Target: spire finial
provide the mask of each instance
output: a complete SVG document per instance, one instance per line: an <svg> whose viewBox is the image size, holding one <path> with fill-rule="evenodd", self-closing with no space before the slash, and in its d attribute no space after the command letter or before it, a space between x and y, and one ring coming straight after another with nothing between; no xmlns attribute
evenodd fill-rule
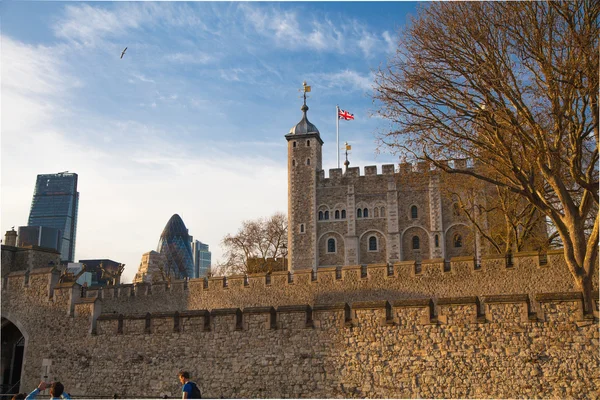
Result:
<svg viewBox="0 0 600 400"><path fill-rule="evenodd" d="M347 172L348 168L350 164L350 163L348 159L348 150L351 150L351 145L348 144L348 142L345 142L345 159L346 157L344 164L345 168L345 172Z"/></svg>
<svg viewBox="0 0 600 400"><path fill-rule="evenodd" d="M308 86L306 82L307 81L303 81L303 87L304 88L300 89L303 93L303 101L304 99L303 105L301 108L301 110L305 112L306 110L307 112L308 108L306 104L307 95L306 94L307 92L311 92L311 86Z"/></svg>

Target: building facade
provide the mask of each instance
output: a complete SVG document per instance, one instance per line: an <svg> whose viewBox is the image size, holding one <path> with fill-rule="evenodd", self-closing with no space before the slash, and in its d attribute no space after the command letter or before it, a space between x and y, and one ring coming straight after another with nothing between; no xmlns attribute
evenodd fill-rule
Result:
<svg viewBox="0 0 600 400"><path fill-rule="evenodd" d="M61 245L60 243L61 261L66 262L73 262L75 253L79 192L77 191L78 175L74 173L63 172L55 174L45 174L37 176L35 188L28 221L28 226L39 226L53 228L60 230L62 234Z"/></svg>
<svg viewBox="0 0 600 400"><path fill-rule="evenodd" d="M133 283L151 283L165 281L166 279L165 273L166 267L166 259L162 254L153 250L143 254L138 270L134 278Z"/></svg>
<svg viewBox="0 0 600 400"><path fill-rule="evenodd" d="M166 263L166 267L165 276L174 279L192 278L194 275L194 267L190 237L187 229L182 219L178 214L174 214L169 220L161 234L157 248L157 252L161 253L165 257Z"/></svg>
<svg viewBox="0 0 600 400"><path fill-rule="evenodd" d="M203 243L198 240L192 240L191 244L194 269L194 273L193 278L197 278L204 277L210 275L211 259L211 253L208 244Z"/></svg>
<svg viewBox="0 0 600 400"><path fill-rule="evenodd" d="M358 167L339 169L330 169L327 178L322 167L322 141L318 128L307 119L308 108L305 102L302 108L302 120L285 135L288 145L288 234L290 269L296 270L335 266L392 263L409 260L420 262L424 260L439 259L449 260L454 257L467 256L479 257L486 252L485 246L471 222L444 191L444 185L454 185L460 177L444 175L443 180L439 171L431 170L426 163L412 164L400 164L397 171L393 164L383 166L379 173L376 166L365 166L363 175ZM455 165L462 168L467 167L466 160L455 160Z"/></svg>
<svg viewBox="0 0 600 400"><path fill-rule="evenodd" d="M37 246L61 251L62 235L60 229L40 226L23 226L18 228L18 247Z"/></svg>

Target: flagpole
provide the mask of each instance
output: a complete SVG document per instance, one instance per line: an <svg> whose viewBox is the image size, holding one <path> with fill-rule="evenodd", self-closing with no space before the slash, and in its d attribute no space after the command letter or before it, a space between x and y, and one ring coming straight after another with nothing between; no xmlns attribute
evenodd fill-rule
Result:
<svg viewBox="0 0 600 400"><path fill-rule="evenodd" d="M340 168L339 149L340 151L339 140L339 107L340 106L336 105L336 144L337 152L336 150L337 156L337 168Z"/></svg>

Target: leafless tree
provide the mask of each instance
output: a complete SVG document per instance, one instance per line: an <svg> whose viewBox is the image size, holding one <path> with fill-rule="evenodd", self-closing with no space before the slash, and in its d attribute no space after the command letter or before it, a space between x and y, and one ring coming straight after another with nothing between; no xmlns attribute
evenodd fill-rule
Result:
<svg viewBox="0 0 600 400"><path fill-rule="evenodd" d="M522 251L535 250L542 252L546 251L554 241L556 234L553 230L549 235L545 216L541 213L529 202L521 196L512 192L505 187L492 185L470 176L463 176L459 179L454 175L444 173L441 177L449 179L442 187L442 192L448 200L452 202L452 212L456 215L464 215L485 242L481 244L487 253L504 254Z"/></svg>
<svg viewBox="0 0 600 400"><path fill-rule="evenodd" d="M598 83L599 67L598 54L600 2L575 0L562 2L461 2L433 3L421 8L418 15L401 35L399 50L376 76L375 100L380 102L379 115L392 121L392 129L380 135L381 143L418 159L427 160L449 173L465 174L507 189L523 197L552 221L563 243L566 262L578 286L584 293L586 311L590 311L592 303L592 275L598 261L598 146L599 132ZM458 168L442 160L470 158L475 166L486 166L480 169Z"/></svg>
<svg viewBox="0 0 600 400"><path fill-rule="evenodd" d="M268 258L276 258L285 256L287 252L287 216L282 213L277 213L268 218L262 218L255 220L244 221L241 227L235 235L227 234L222 241L222 246L225 250L225 261L216 268L223 274L238 274L251 272L249 268L249 259L255 259L262 260L266 266Z"/></svg>

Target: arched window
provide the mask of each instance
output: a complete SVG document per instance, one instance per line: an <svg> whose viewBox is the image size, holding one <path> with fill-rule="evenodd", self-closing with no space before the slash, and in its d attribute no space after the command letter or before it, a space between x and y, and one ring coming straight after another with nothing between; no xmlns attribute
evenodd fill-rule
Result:
<svg viewBox="0 0 600 400"><path fill-rule="evenodd" d="M308 158L306 162L306 165L310 165L310 158Z"/></svg>
<svg viewBox="0 0 600 400"><path fill-rule="evenodd" d="M307 141L306 145L309 146L310 146L310 140L307 140Z"/></svg>
<svg viewBox="0 0 600 400"><path fill-rule="evenodd" d="M363 217L366 218L368 217L368 210L369 209L365 208L363 210Z"/></svg>
<svg viewBox="0 0 600 400"><path fill-rule="evenodd" d="M362 218L362 209L358 208L360 209L357 209L357 218Z"/></svg>
<svg viewBox="0 0 600 400"><path fill-rule="evenodd" d="M412 248L413 250L417 250L420 249L420 240L418 236L413 236L412 241Z"/></svg>
<svg viewBox="0 0 600 400"><path fill-rule="evenodd" d="M335 253L336 251L336 244L335 239L331 238L329 238L327 242L327 252L330 253Z"/></svg>
<svg viewBox="0 0 600 400"><path fill-rule="evenodd" d="M435 235L434 239L435 243L435 247L438 248L439 246L439 236L437 235Z"/></svg>
<svg viewBox="0 0 600 400"><path fill-rule="evenodd" d="M334 215L336 220L339 219L340 219L340 214L339 210L335 210L335 211Z"/></svg>
<svg viewBox="0 0 600 400"><path fill-rule="evenodd" d="M377 251L377 239L375 236L371 236L370 238L369 236L369 251Z"/></svg>
<svg viewBox="0 0 600 400"><path fill-rule="evenodd" d="M318 213L318 220L323 220L323 213L324 212L320 211Z"/></svg>
<svg viewBox="0 0 600 400"><path fill-rule="evenodd" d="M304 224L300 224L300 233L304 233L305 231Z"/></svg>
<svg viewBox="0 0 600 400"><path fill-rule="evenodd" d="M293 141L293 147L295 148L297 146L297 142L295 141Z"/></svg>
<svg viewBox="0 0 600 400"><path fill-rule="evenodd" d="M455 234L454 237L454 246L455 248L459 248L462 247L462 236L459 234Z"/></svg>
<svg viewBox="0 0 600 400"><path fill-rule="evenodd" d="M346 210L342 210L341 214L341 218L344 219L346 218Z"/></svg>
<svg viewBox="0 0 600 400"><path fill-rule="evenodd" d="M411 208L411 218L413 219L417 219L418 217L418 210L417 206L413 205Z"/></svg>
<svg viewBox="0 0 600 400"><path fill-rule="evenodd" d="M296 163L294 158L292 161L292 166L296 166Z"/></svg>
<svg viewBox="0 0 600 400"><path fill-rule="evenodd" d="M461 211L458 203L453 203L453 215L456 216L460 216Z"/></svg>
<svg viewBox="0 0 600 400"><path fill-rule="evenodd" d="M379 210L376 206L374 209L374 218L378 218L379 216Z"/></svg>
<svg viewBox="0 0 600 400"><path fill-rule="evenodd" d="M385 217L385 208L382 206L380 209L380 215L381 217Z"/></svg>
<svg viewBox="0 0 600 400"><path fill-rule="evenodd" d="M324 215L324 219L327 220L329 220L329 211L325 211Z"/></svg>

